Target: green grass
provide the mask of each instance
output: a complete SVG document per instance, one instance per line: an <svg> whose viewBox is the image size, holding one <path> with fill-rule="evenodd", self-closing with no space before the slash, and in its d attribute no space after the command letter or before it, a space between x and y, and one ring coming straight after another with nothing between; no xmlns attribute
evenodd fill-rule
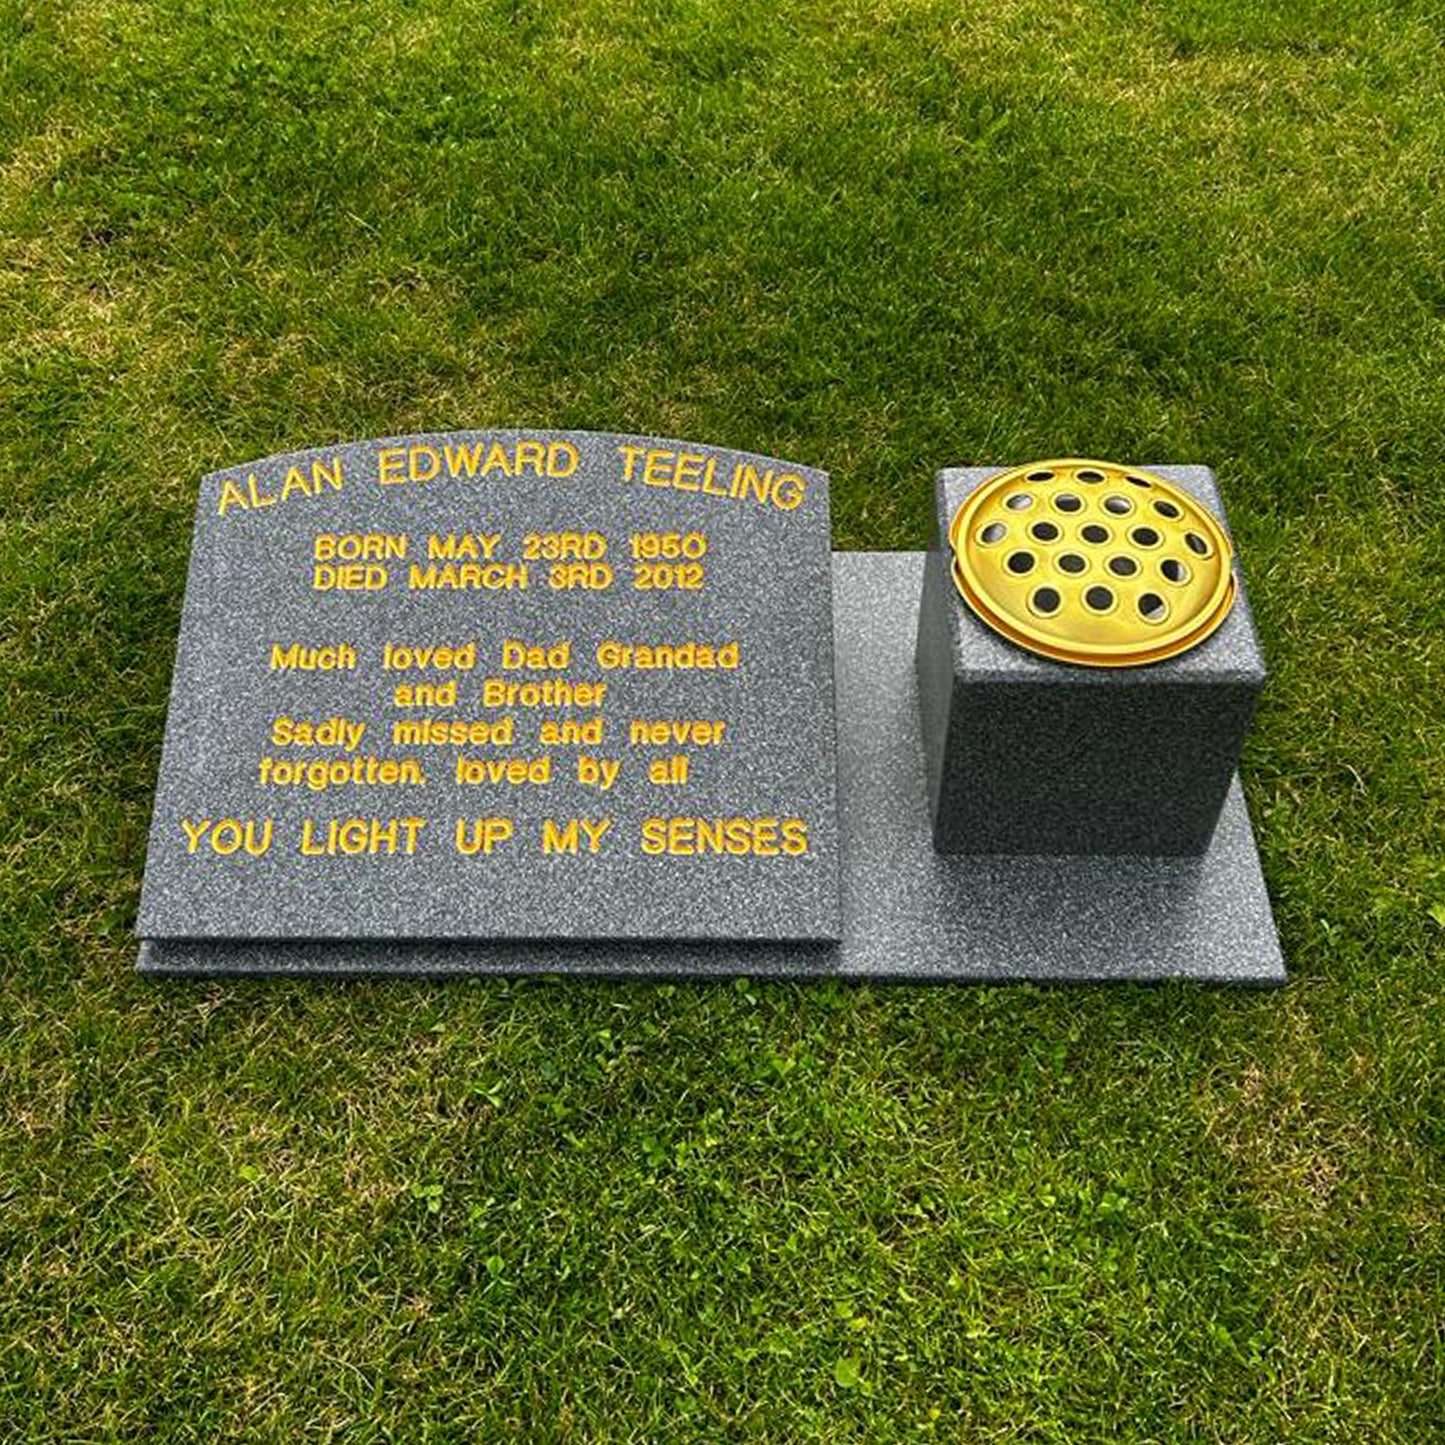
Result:
<svg viewBox="0 0 1445 1445"><path fill-rule="evenodd" d="M0 0L0 1201L0 1440L1245 1441L1433 1442L1445 1431L1445 27L1433 3L677 3L55 4ZM751 986L163 984L133 978L133 924L198 476L228 461L365 434L496 424L671 433L829 467L840 547L920 547L936 466L1064 454L1210 463L1219 471L1273 674L1247 758L1247 785L1293 982L1268 997L1182 988L939 990Z"/></svg>

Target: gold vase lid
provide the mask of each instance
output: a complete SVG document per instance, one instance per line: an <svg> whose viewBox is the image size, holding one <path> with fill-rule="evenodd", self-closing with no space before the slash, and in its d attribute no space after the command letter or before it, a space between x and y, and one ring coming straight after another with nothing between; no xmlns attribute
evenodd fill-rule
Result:
<svg viewBox="0 0 1445 1445"><path fill-rule="evenodd" d="M1196 499L1152 472L1101 461L1067 458L1018 466L985 480L961 505L950 527L954 582L966 604L993 630L1029 651L1061 661L1092 667L1133 667L1180 655L1214 633L1228 614L1235 598L1231 542L1217 518Z"/></svg>

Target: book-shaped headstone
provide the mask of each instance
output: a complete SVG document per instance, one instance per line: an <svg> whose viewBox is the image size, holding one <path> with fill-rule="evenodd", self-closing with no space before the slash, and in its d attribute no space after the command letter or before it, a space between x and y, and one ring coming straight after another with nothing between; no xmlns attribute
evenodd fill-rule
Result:
<svg viewBox="0 0 1445 1445"><path fill-rule="evenodd" d="M151 941L622 940L836 940L840 931L828 487L824 473L764 457L652 438L574 433L473 432L388 439L312 450L229 468L202 480L138 929Z"/></svg>

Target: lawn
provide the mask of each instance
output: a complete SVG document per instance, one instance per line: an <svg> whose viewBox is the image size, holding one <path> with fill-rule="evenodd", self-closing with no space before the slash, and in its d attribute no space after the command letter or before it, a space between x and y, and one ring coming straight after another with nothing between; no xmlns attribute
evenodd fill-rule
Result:
<svg viewBox="0 0 1445 1445"><path fill-rule="evenodd" d="M1044 3L414 3L0 3L0 1334L0 1439L6 1441L950 1441L1429 1442L1445 1434L1445 25L1438 4L1344 0ZM831 470L837 546L922 547L936 467L1074 454L1217 468L1273 675L1246 755L1246 782L1292 982L1269 995L1174 987L1098 989L142 982L132 975L135 915L198 477L222 464L298 446L411 430L520 425L648 431L784 456Z"/></svg>

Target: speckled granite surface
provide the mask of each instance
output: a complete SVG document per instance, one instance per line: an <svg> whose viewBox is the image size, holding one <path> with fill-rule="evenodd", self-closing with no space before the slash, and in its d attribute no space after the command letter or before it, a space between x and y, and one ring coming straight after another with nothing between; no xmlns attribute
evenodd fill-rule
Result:
<svg viewBox="0 0 1445 1445"><path fill-rule="evenodd" d="M295 976L553 973L611 977L756 977L918 981L1121 981L1175 978L1258 986L1284 983L1283 964L1241 789L1232 782L1209 847L1197 857L1085 857L939 856L931 845L913 649L924 558L919 554L842 553L833 558L839 730L839 787L843 872L843 938L837 945L388 942L368 943L167 942L143 944L139 968L149 974L242 974Z"/></svg>

